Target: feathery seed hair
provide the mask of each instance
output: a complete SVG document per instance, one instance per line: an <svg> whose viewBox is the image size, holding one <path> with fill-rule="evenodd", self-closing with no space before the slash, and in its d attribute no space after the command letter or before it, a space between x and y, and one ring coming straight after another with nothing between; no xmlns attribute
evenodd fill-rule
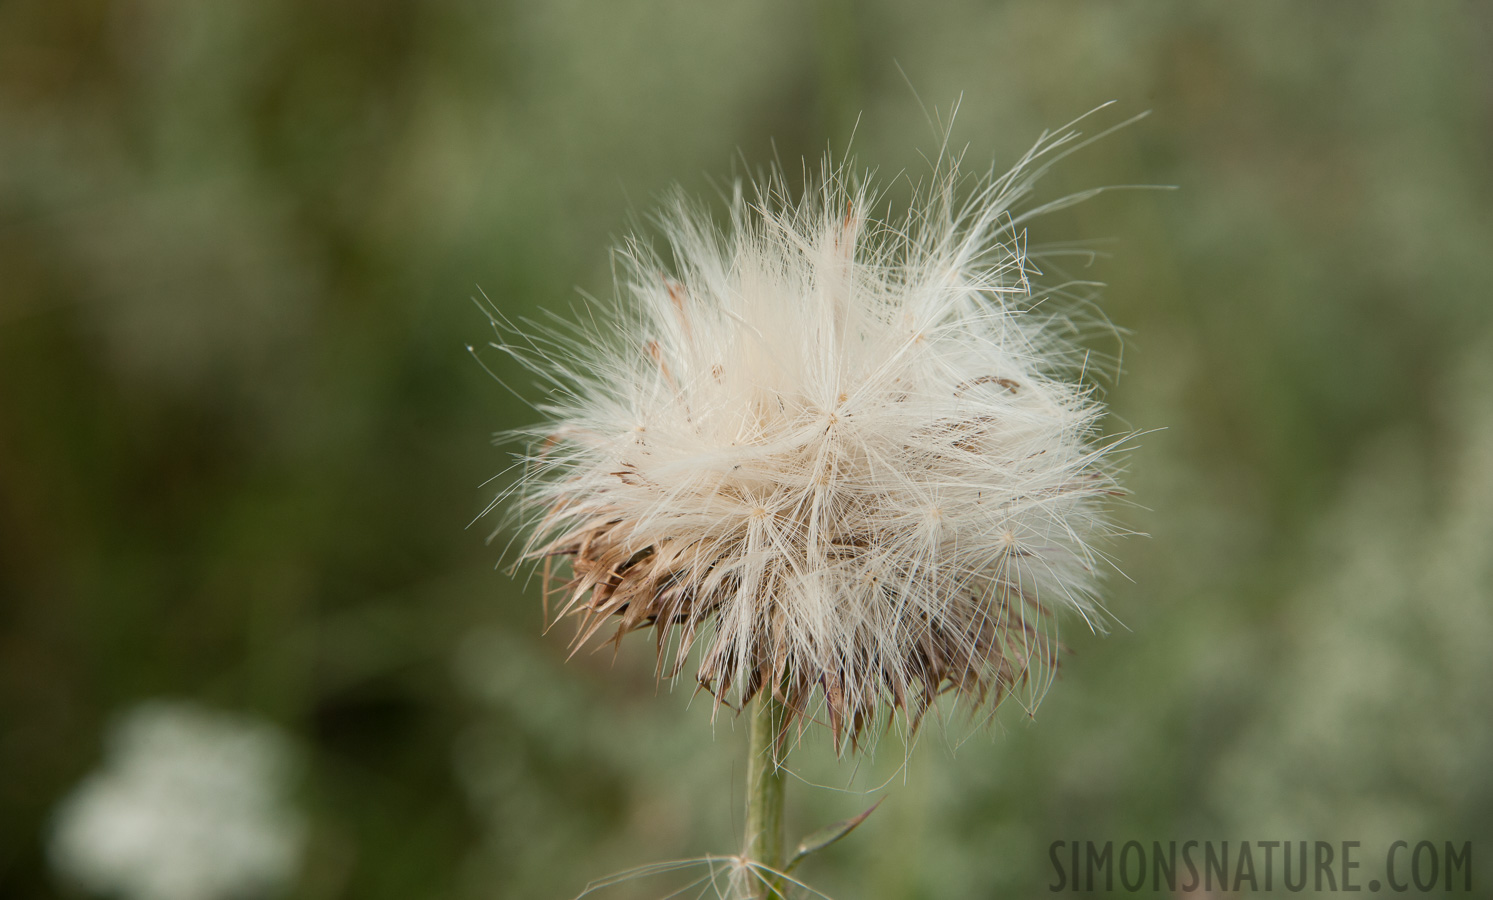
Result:
<svg viewBox="0 0 1493 900"><path fill-rule="evenodd" d="M878 195L829 164L796 203L778 171L748 190L736 184L725 229L681 198L660 218L673 266L636 238L618 249L623 297L596 321L505 346L555 386L519 488L535 518L525 556L544 560L547 611L555 560L570 571L555 615L578 614L577 649L612 622L615 637L653 627L659 677L675 678L698 650L697 682L725 705L743 704L767 690L785 705L789 722L826 721L839 748L856 741L878 716L900 708L913 729L939 694L952 689L987 710L1018 687L1032 704L1046 687L1057 658L1051 613L1068 608L1094 623L1095 537L1108 531L1101 507L1116 488L1095 430L1103 409L1077 366L1082 357L1059 335L1051 293L1034 289L1023 227L1027 219L1095 192L1017 211L1039 174L1074 148L1073 127L1041 140L1011 171L979 179L962 204L957 161L936 163L934 180L895 222L867 218Z"/></svg>

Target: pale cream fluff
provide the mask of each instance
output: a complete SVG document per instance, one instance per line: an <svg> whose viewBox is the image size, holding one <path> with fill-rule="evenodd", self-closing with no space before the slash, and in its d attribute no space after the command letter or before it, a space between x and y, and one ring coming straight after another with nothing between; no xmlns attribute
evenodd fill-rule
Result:
<svg viewBox="0 0 1493 900"><path fill-rule="evenodd" d="M620 246L620 298L573 327L503 344L554 384L520 487L535 518L526 553L537 558L568 564L570 578L555 614L580 613L579 645L610 622L620 635L649 625L656 629L660 673L673 678L695 659L697 681L733 706L769 688L799 721L825 720L838 740L855 737L884 711L901 707L914 725L939 693L954 689L987 708L1018 687L1028 703L1040 695L1055 658L1051 613L1067 609L1095 622L1096 538L1108 532L1102 502L1117 490L1107 461L1116 442L1095 439L1103 408L1082 376L1081 354L1057 334L1056 293L1036 287L1022 223L1032 216L1079 197L1019 210L1037 177L1079 136L1071 129L1044 138L1011 172L963 180L955 162L939 162L930 186L889 222L873 217L880 196L843 166L830 167L794 202L780 173L751 188L735 187L725 227L682 199L660 216L668 261L637 239Z"/></svg>

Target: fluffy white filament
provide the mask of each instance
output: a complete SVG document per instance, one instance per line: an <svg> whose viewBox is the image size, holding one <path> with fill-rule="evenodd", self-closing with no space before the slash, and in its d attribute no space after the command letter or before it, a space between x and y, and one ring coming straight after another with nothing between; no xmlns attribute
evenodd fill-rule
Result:
<svg viewBox="0 0 1493 900"><path fill-rule="evenodd" d="M1034 289L1023 221L1078 196L1015 212L1035 180L1078 136L1071 130L1043 139L1011 172L978 180L963 203L957 163L942 163L903 214L881 222L871 216L879 195L829 165L798 202L789 199L780 173L731 196L726 227L681 199L660 218L669 262L635 239L621 245L621 299L597 320L504 345L554 384L520 487L536 517L528 554L568 559L572 576L560 612L582 613L581 643L609 621L618 633L655 626L661 673L674 676L700 647L697 679L724 702L743 701L767 688L805 721L825 712L836 737L856 735L888 706L905 708L914 724L937 694L953 688L989 705L1017 686L1039 695L1053 659L1049 612L1068 609L1094 622L1095 537L1107 531L1100 507L1115 488L1095 429L1103 409L1082 379L1074 349L1059 336L1052 296Z"/></svg>

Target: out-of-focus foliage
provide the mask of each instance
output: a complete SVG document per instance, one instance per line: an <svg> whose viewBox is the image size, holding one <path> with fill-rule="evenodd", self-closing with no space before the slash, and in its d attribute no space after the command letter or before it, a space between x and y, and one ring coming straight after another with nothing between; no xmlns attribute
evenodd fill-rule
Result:
<svg viewBox="0 0 1493 900"><path fill-rule="evenodd" d="M894 734L857 767L816 744L800 753L789 809L796 834L862 810L888 778L887 800L856 834L805 865L804 876L838 898L1046 895L1052 839L1459 839L1493 847L1492 490L1493 7L1472 3L1268 3L687 2L10 0L0 15L0 895L61 896L44 852L56 804L101 760L108 723L136 702L169 696L270 717L300 742L307 843L297 898L567 897L596 877L648 862L737 849L741 724L657 686L643 645L565 660L567 627L543 637L537 584L505 576L494 521L472 523L509 458L488 435L530 421L542 388L491 353L483 358L523 399L508 393L464 349L488 338L478 288L511 318L573 308L611 288L606 247L673 182L709 197L738 172L854 145L864 165L916 177L940 142L913 93L941 109L963 93L952 144L1004 168L1039 134L1108 99L1154 115L1067 159L1046 182L1047 196L1107 184L1177 184L1177 193L1113 192L1033 224L1032 243L1091 240L1105 253L1076 274L1110 282L1101 309L1131 333L1106 388L1116 431L1151 428L1131 457L1125 525L1151 536L1121 543L1107 603L1121 626L1105 639L1068 628L1072 657L1034 722L1009 707L988 735L951 713L906 756ZM660 896L688 876L625 883L611 897Z"/></svg>

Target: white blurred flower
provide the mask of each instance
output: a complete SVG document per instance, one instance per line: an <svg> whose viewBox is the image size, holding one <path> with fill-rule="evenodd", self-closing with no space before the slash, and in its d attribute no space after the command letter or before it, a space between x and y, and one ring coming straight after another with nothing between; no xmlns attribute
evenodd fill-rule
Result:
<svg viewBox="0 0 1493 900"><path fill-rule="evenodd" d="M152 900L212 900L270 895L290 883L298 866L304 838L304 823L284 795L292 759L287 739L269 723L207 710L190 704L156 701L135 707L111 730L106 764L84 780L58 809L49 847L54 867L65 877L93 894Z"/></svg>

